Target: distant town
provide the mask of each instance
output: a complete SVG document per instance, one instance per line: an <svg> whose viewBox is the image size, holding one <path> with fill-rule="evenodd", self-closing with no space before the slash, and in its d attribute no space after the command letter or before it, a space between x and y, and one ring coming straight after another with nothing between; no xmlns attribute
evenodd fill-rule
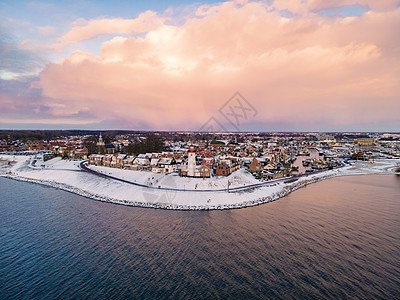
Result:
<svg viewBox="0 0 400 300"><path fill-rule="evenodd" d="M103 166L138 171L170 174L174 173L184 177L210 178L216 176L228 176L243 167L257 179L271 180L324 170L331 170L345 162L353 160L372 161L379 158L400 158L400 134L395 133L233 133L173 132L129 132L107 131L96 132L52 131L1 131L0 154L27 155L41 154L45 160L57 157L68 160L88 160L88 165Z"/></svg>

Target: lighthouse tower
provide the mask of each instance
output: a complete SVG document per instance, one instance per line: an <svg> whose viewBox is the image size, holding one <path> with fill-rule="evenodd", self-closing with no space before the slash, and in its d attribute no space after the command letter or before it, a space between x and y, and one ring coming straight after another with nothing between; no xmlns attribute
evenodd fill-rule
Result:
<svg viewBox="0 0 400 300"><path fill-rule="evenodd" d="M194 147L190 147L188 157L188 171L187 176L192 177L196 176L195 175L196 158L195 153Z"/></svg>

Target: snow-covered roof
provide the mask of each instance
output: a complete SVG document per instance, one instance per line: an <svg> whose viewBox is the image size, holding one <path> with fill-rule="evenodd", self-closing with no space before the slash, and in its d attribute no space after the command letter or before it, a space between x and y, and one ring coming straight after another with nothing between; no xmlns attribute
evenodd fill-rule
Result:
<svg viewBox="0 0 400 300"><path fill-rule="evenodd" d="M158 163L159 159L157 158L152 158L150 162L151 165L156 165Z"/></svg>
<svg viewBox="0 0 400 300"><path fill-rule="evenodd" d="M141 165L145 165L149 164L149 160L148 158L138 157L134 160L135 165L136 164Z"/></svg>
<svg viewBox="0 0 400 300"><path fill-rule="evenodd" d="M130 162L134 160L136 158L133 156L126 156L123 160L123 161L128 162Z"/></svg>
<svg viewBox="0 0 400 300"><path fill-rule="evenodd" d="M165 158L161 158L158 163L159 164L166 165L170 165L173 161L173 159L168 157L163 157Z"/></svg>
<svg viewBox="0 0 400 300"><path fill-rule="evenodd" d="M88 150L84 148L85 149L77 149L76 148L75 153L88 153Z"/></svg>

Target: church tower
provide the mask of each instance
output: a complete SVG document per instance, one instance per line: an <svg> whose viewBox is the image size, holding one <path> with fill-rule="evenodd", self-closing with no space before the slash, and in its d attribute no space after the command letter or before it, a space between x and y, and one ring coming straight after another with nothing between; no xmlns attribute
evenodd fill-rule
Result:
<svg viewBox="0 0 400 300"><path fill-rule="evenodd" d="M101 133L100 133L98 142L97 143L97 152L100 154L104 154L105 152L105 143L103 141Z"/></svg>

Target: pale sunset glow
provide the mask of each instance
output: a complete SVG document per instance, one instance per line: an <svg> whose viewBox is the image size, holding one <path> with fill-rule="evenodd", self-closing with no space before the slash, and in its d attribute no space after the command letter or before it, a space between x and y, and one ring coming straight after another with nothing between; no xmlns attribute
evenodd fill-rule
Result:
<svg viewBox="0 0 400 300"><path fill-rule="evenodd" d="M312 0L306 1L278 0L273 1L244 1L206 2L192 4L176 1L144 8L140 3L122 1L118 12L111 7L118 6L118 1L90 2L82 5L42 1L0 1L0 125L3 129L70 128L107 129L197 130L238 90L258 111L257 115L240 125L242 131L400 131L400 9L398 0L348 0L332 1Z"/></svg>

